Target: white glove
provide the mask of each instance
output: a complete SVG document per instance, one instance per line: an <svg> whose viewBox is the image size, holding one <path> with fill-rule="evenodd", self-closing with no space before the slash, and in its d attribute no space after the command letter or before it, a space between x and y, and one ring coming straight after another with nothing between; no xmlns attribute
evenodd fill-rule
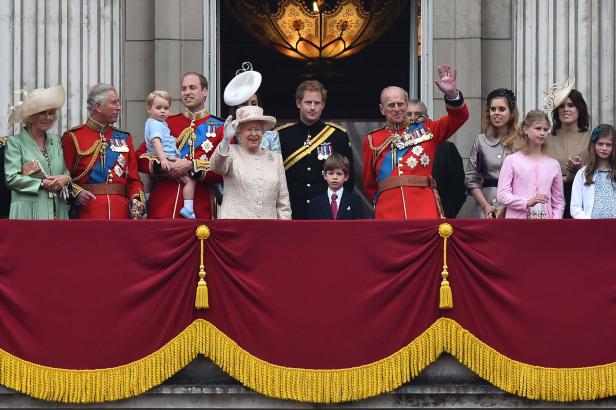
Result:
<svg viewBox="0 0 616 410"><path fill-rule="evenodd" d="M219 150L221 154L226 155L228 154L230 141L235 135L237 130L238 124L238 120L233 120L233 116L229 115L224 124L224 135L222 140L219 145Z"/></svg>

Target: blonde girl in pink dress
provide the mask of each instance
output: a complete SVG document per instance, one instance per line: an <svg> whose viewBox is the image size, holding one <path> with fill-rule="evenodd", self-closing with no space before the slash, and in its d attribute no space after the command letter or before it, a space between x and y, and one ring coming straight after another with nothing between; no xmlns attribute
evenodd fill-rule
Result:
<svg viewBox="0 0 616 410"><path fill-rule="evenodd" d="M497 198L499 203L507 207L505 218L532 219L561 219L565 205L562 174L558 161L547 155L543 151L545 140L549 138L550 122L547 116L543 111L533 110L527 114L522 125L521 136L523 145L520 151L508 156L503 163L499 179Z"/></svg>

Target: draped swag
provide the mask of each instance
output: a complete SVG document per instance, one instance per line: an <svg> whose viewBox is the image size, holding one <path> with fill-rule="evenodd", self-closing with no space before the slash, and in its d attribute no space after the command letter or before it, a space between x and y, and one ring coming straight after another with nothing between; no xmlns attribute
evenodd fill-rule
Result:
<svg viewBox="0 0 616 410"><path fill-rule="evenodd" d="M616 394L616 325L616 274L614 267L615 224L604 221L513 221L453 220L446 258L453 309L439 309L444 247L438 231L440 221L207 221L210 235L204 242L204 263L209 309L195 309L195 294L199 280L200 246L195 233L198 221L4 221L0 221L0 384L43 400L77 403L109 401L136 396L163 382L199 355L204 355L246 386L266 396L319 403L356 400L388 392L411 380L446 351L480 376L503 390L526 398L559 401L590 400ZM601 241L567 239L601 236Z"/></svg>

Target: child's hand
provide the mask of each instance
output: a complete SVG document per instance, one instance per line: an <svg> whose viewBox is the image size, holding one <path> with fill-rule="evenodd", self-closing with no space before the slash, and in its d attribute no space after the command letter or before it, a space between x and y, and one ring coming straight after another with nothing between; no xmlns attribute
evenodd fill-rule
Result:
<svg viewBox="0 0 616 410"><path fill-rule="evenodd" d="M496 216L496 208L488 204L486 204L483 209L483 210L485 214L486 218L495 218Z"/></svg>
<svg viewBox="0 0 616 410"><path fill-rule="evenodd" d="M161 167L162 168L164 172L169 172L171 168L171 164L169 160L165 158L160 161Z"/></svg>
<svg viewBox="0 0 616 410"><path fill-rule="evenodd" d="M545 194L537 193L527 201L527 207L531 207L539 203L545 204L549 202L549 196Z"/></svg>

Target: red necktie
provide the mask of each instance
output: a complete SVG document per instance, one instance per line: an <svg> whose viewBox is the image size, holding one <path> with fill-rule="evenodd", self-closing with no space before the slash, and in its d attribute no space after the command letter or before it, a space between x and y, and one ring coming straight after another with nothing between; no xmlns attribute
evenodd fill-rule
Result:
<svg viewBox="0 0 616 410"><path fill-rule="evenodd" d="M334 220L337 219L338 210L338 206L336 201L337 199L338 198L336 193L333 193L331 197L331 209L332 215Z"/></svg>

